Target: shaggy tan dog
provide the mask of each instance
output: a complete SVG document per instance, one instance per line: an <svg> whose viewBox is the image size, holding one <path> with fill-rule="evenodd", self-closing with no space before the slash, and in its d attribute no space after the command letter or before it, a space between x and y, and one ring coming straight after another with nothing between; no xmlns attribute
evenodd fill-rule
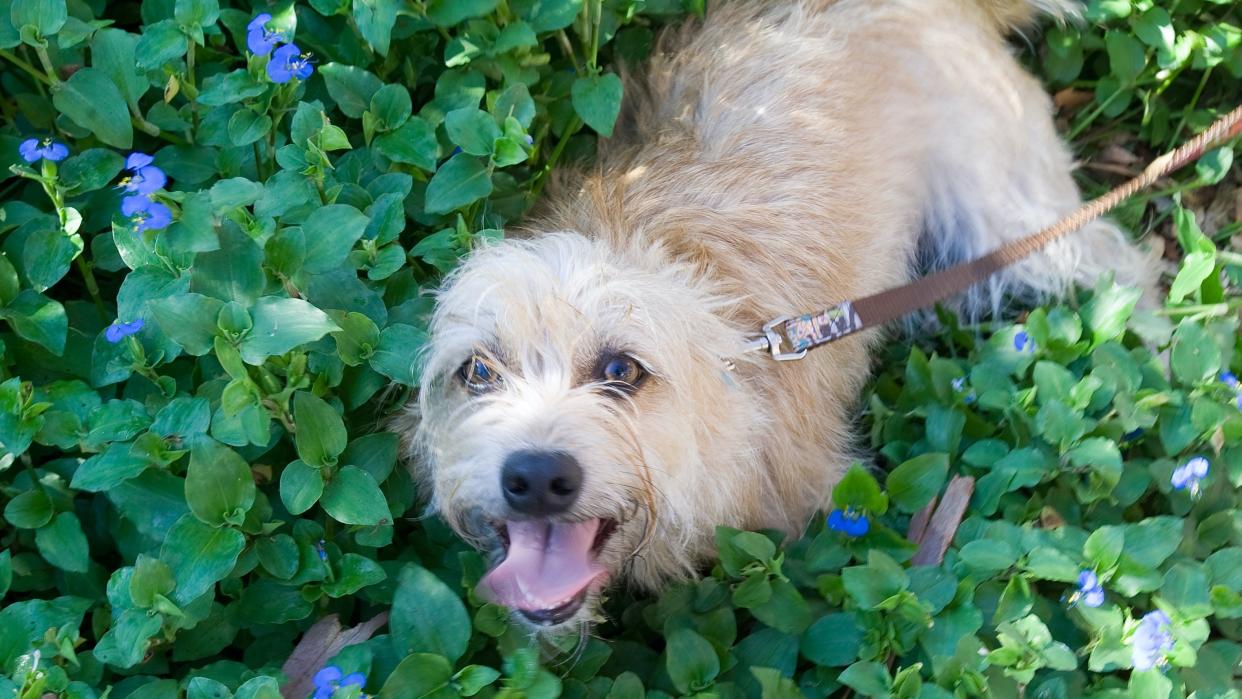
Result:
<svg viewBox="0 0 1242 699"><path fill-rule="evenodd" d="M1064 0L807 0L786 2L733 2L710 8L706 21L668 36L641 83L628 84L629 116L602 148L596 171L570 179L528 231L474 253L445 283L432 325L420 404L405 420L415 467L433 492L431 506L466 538L494 555L496 564L481 590L536 624L551 627L594 619L600 592L610 582L625 578L647 589L692 572L712 556L715 525L801 531L851 461L851 411L868 375L871 349L883 336L871 331L828 346L799 362L778 363L763 355L737 356L743 341L776 315L814 310L905 283L921 270L971 258L1051 222L1080 203L1069 153L1053 129L1050 101L1037 81L1017 65L1002 34L1032 20L1038 6L1064 16L1074 9ZM1047 295L1114 269L1122 282L1144 282L1149 263L1109 222L1095 223L962 301L966 313L990 313L1005 294Z"/></svg>

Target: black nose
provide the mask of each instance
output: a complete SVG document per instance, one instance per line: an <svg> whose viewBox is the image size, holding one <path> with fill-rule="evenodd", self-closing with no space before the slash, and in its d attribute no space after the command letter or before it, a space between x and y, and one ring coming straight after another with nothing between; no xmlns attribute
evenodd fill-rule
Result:
<svg viewBox="0 0 1242 699"><path fill-rule="evenodd" d="M563 513L573 505L580 491L583 476L581 467L573 456L563 452L524 450L513 453L506 458L502 470L502 487L506 501L517 512L525 515L542 517Z"/></svg>

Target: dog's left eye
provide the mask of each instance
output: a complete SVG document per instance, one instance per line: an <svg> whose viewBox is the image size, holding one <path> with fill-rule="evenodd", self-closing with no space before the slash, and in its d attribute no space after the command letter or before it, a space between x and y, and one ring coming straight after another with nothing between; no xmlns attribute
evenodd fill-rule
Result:
<svg viewBox="0 0 1242 699"><path fill-rule="evenodd" d="M643 380L647 374L641 365L634 359L626 355L615 355L602 358L597 373L598 379L618 387L632 389L637 387Z"/></svg>
<svg viewBox="0 0 1242 699"><path fill-rule="evenodd" d="M460 378L469 391L475 394L480 394L488 392L498 387L502 380L500 374L482 357L474 355L462 365L458 373Z"/></svg>

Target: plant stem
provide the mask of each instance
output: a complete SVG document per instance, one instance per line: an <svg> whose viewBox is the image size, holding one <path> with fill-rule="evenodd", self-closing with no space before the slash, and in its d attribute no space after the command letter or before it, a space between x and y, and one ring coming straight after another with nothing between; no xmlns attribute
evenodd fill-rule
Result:
<svg viewBox="0 0 1242 699"><path fill-rule="evenodd" d="M1196 89L1189 104L1182 111L1182 115L1167 145L1171 147L1178 142L1179 137L1185 126L1189 115L1195 108L1206 86L1213 69L1211 66L1206 68Z"/></svg>
<svg viewBox="0 0 1242 699"><path fill-rule="evenodd" d="M7 50L0 49L0 57L10 62L20 69L28 74L39 82L45 85L53 85L52 81L43 73L11 52Z"/></svg>
<svg viewBox="0 0 1242 699"><path fill-rule="evenodd" d="M1102 102L1085 117L1084 120L1074 127L1066 137L1067 140L1073 140L1094 121L1117 97L1123 94L1124 90L1119 89Z"/></svg>
<svg viewBox="0 0 1242 699"><path fill-rule="evenodd" d="M575 73L580 76L584 74L582 67L579 63L576 54L573 49L572 44L568 36L563 29L557 31L557 38L562 47L566 55L571 61L575 69Z"/></svg>
<svg viewBox="0 0 1242 699"><path fill-rule="evenodd" d="M538 199L546 181L565 148L569 140L578 130L583 122L575 115L571 119L567 127L543 168L536 183L532 189L530 197L531 201Z"/></svg>
<svg viewBox="0 0 1242 699"><path fill-rule="evenodd" d="M35 51L37 55L49 81L48 85L55 85L61 82L47 52L46 48L40 46L36 46Z"/></svg>
<svg viewBox="0 0 1242 699"><path fill-rule="evenodd" d="M93 301L102 320L107 321L108 317L106 308L102 300L96 279L93 274L91 263L85 259L84 253L80 253L74 260L77 267L83 278L87 290Z"/></svg>
<svg viewBox="0 0 1242 699"><path fill-rule="evenodd" d="M195 69L196 41L190 41L186 61L186 79L191 89L186 92L190 104L193 129L193 133L197 133L200 121L197 103L197 86L195 76Z"/></svg>

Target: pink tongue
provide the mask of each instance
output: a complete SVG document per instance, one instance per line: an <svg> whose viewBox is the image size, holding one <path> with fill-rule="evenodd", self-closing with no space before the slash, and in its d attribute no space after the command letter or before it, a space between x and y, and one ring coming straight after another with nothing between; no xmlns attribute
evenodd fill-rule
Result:
<svg viewBox="0 0 1242 699"><path fill-rule="evenodd" d="M570 523L539 521L509 522L507 526L510 543L506 558L480 581L480 590L485 597L499 604L519 610L538 611L553 609L567 603L606 571L592 559L591 548L601 523L598 518L586 521Z"/></svg>

